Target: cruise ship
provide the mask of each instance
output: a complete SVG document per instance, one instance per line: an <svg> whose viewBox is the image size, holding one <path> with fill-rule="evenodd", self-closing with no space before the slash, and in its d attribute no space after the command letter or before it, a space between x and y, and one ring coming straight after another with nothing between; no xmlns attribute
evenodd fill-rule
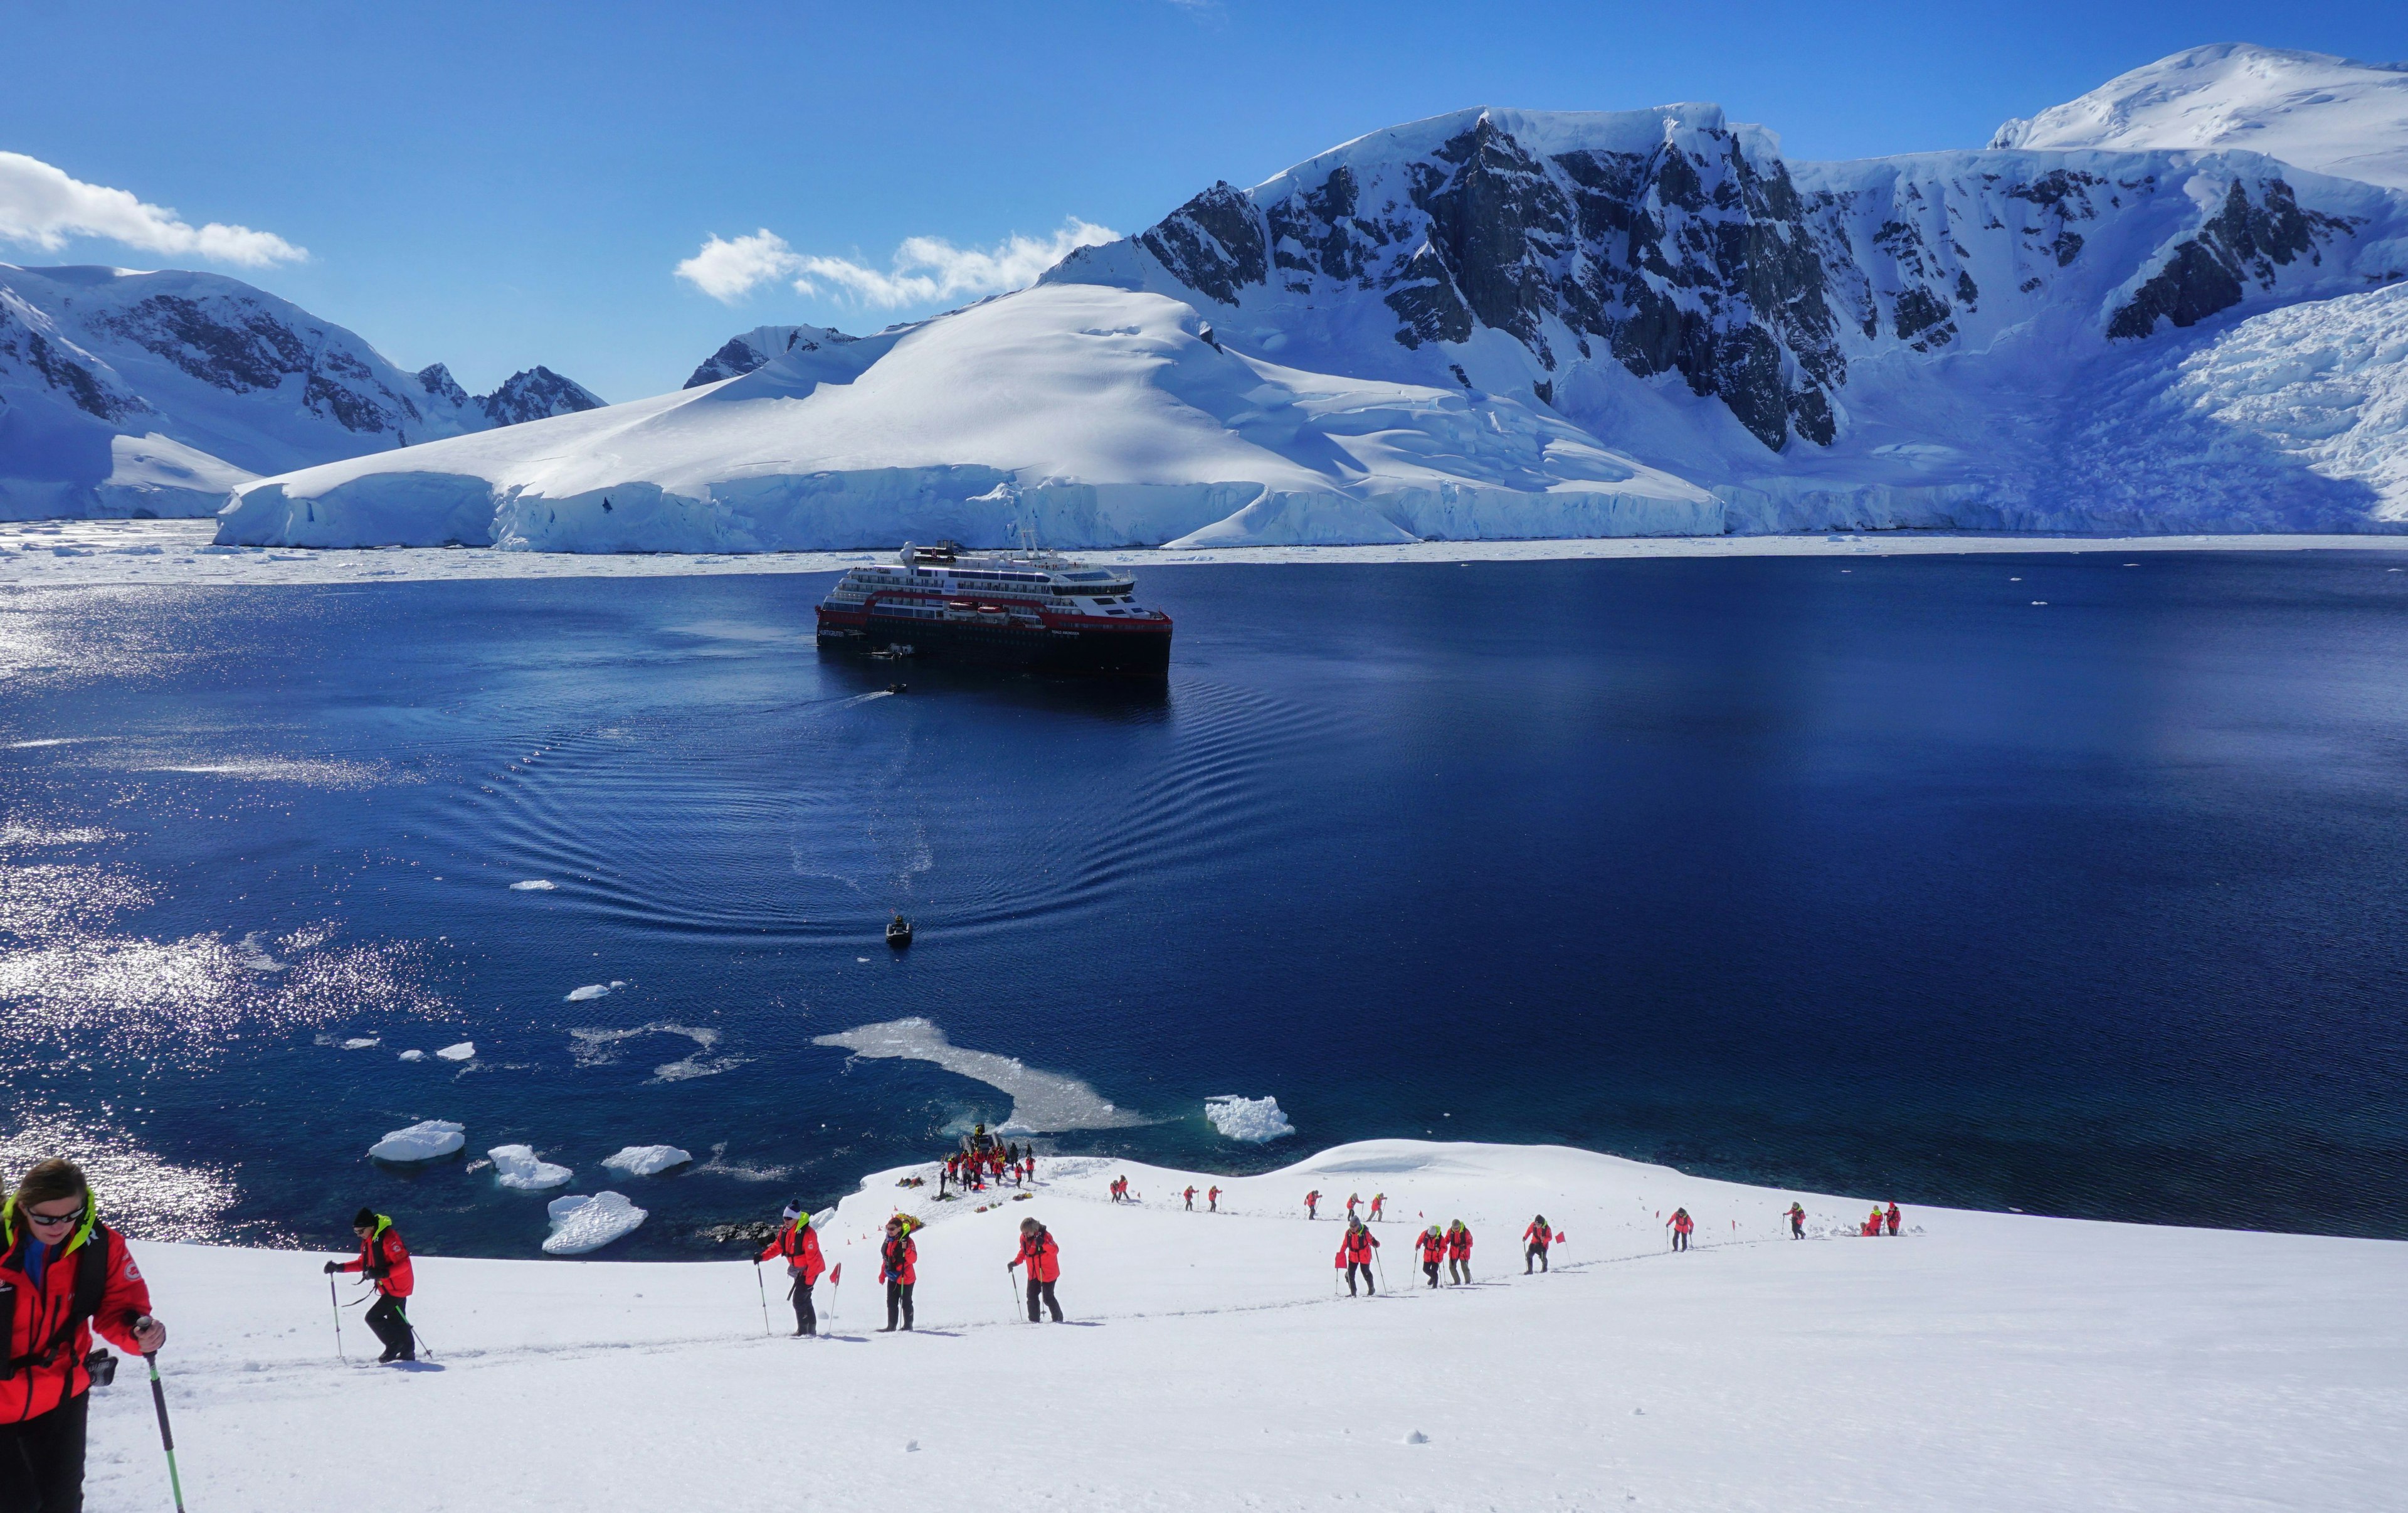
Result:
<svg viewBox="0 0 2408 1513"><path fill-rule="evenodd" d="M1173 623L1167 613L1136 603L1132 576L1125 569L1092 567L1039 550L972 550L943 541L927 548L908 543L892 559L850 569L817 608L817 637L822 647L1002 664L1054 670L1164 676L1168 663Z"/></svg>

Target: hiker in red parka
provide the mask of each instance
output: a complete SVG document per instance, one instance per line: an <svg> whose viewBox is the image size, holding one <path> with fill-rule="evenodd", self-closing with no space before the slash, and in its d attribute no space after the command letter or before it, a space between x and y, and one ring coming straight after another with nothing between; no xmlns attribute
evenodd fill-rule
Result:
<svg viewBox="0 0 2408 1513"><path fill-rule="evenodd" d="M1675 1252L1689 1248L1689 1239L1695 1224L1684 1208L1677 1208L1668 1225L1672 1232L1672 1247Z"/></svg>
<svg viewBox="0 0 2408 1513"><path fill-rule="evenodd" d="M1054 1296L1054 1286L1059 1275L1058 1246L1044 1225L1032 1217L1021 1221L1019 1248L1013 1260L1007 1263L1008 1270L1026 1263L1026 1298L1029 1318L1032 1323L1039 1322L1039 1311L1040 1301L1050 1310L1053 1322L1064 1322L1062 1311Z"/></svg>
<svg viewBox="0 0 2408 1513"><path fill-rule="evenodd" d="M1526 1244L1526 1275L1530 1274L1534 1261L1540 1272L1547 1271L1547 1250L1553 1239L1553 1232L1542 1215L1538 1215L1526 1230L1524 1237Z"/></svg>
<svg viewBox="0 0 2408 1513"><path fill-rule="evenodd" d="M790 1271L791 1291L796 1320L796 1337L816 1335L816 1318L811 1295L812 1286L824 1269L823 1254L809 1215L798 1200L786 1210L787 1223L755 1259L756 1266L775 1257L785 1258Z"/></svg>
<svg viewBox="0 0 2408 1513"><path fill-rule="evenodd" d="M1217 1212L1217 1199L1221 1190L1217 1186L1212 1186L1208 1192L1208 1212Z"/></svg>
<svg viewBox="0 0 2408 1513"><path fill-rule="evenodd" d="M1349 1219L1347 1231L1341 1239L1335 1264L1345 1266L1349 1296L1356 1296L1355 1276L1359 1268L1365 1289L1369 1294L1376 1295L1376 1288L1373 1284L1373 1252L1381 1244L1358 1219Z"/></svg>
<svg viewBox="0 0 2408 1513"><path fill-rule="evenodd" d="M1184 1211L1193 1211L1193 1199L1197 1189L1191 1184L1183 1189Z"/></svg>
<svg viewBox="0 0 2408 1513"><path fill-rule="evenodd" d="M1429 1288L1435 1290L1439 1286L1439 1269L1447 1253L1448 1246L1446 1237L1439 1227L1434 1224L1424 1231L1418 1240L1422 1264Z"/></svg>
<svg viewBox="0 0 2408 1513"><path fill-rule="evenodd" d="M1460 1220L1451 1221L1447 1236L1450 1279L1458 1285L1470 1282L1469 1261L1473 1242L1471 1232Z"/></svg>
<svg viewBox="0 0 2408 1513"><path fill-rule="evenodd" d="M1321 1196L1317 1189L1310 1190L1305 1196L1304 1203L1307 1207L1309 1219L1317 1218L1317 1203Z"/></svg>
<svg viewBox="0 0 2408 1513"><path fill-rule="evenodd" d="M1787 1213L1793 1239L1802 1239L1805 1215L1802 1205L1794 1202Z"/></svg>
<svg viewBox="0 0 2408 1513"><path fill-rule="evenodd" d="M1383 1218L1384 1193L1375 1193L1369 1209L1369 1219L1373 1222L1381 1221Z"/></svg>
<svg viewBox="0 0 2408 1513"><path fill-rule="evenodd" d="M372 1281L380 1296L364 1318L386 1347L378 1363L415 1361L415 1336L403 1302L414 1292L414 1273L408 1253L391 1218L364 1206L354 1217L353 1229L361 1243L361 1256L347 1263L326 1262L326 1273L358 1273Z"/></svg>
<svg viewBox="0 0 2408 1513"><path fill-rule="evenodd" d="M880 1332L895 1332L899 1308L902 1331L912 1331L912 1290L916 1280L916 1246L910 1236L911 1225L899 1214L886 1222L881 1247L880 1280L885 1284L888 1324Z"/></svg>
<svg viewBox="0 0 2408 1513"><path fill-rule="evenodd" d="M1887 1233L1891 1236L1897 1236L1899 1232L1902 1217L1901 1211L1893 1200L1888 1205L1885 1217Z"/></svg>
<svg viewBox="0 0 2408 1513"><path fill-rule="evenodd" d="M96 1205L81 1170L64 1160L48 1160L30 1168L0 1207L0 1287L13 1305L4 1339L7 1369L0 1377L0 1505L11 1508L72 1510L81 1506L93 1331L133 1354L154 1352L165 1344L165 1329L149 1316L151 1299L122 1236L97 1218Z"/></svg>

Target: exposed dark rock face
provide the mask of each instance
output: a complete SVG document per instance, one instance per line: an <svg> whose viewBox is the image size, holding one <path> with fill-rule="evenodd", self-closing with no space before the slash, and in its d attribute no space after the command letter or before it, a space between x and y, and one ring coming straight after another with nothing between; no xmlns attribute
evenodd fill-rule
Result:
<svg viewBox="0 0 2408 1513"><path fill-rule="evenodd" d="M732 338L695 369L681 387L693 388L741 376L790 353L808 353L855 342L858 339L831 328L788 325L764 327Z"/></svg>
<svg viewBox="0 0 2408 1513"><path fill-rule="evenodd" d="M469 396L450 373L445 364L437 363L421 370L415 375L429 396L434 399L455 408L466 408L470 402Z"/></svg>
<svg viewBox="0 0 2408 1513"><path fill-rule="evenodd" d="M2196 177L2142 161L2121 177L2040 154L1953 155L1789 168L1764 137L1701 108L1670 108L1638 131L1624 118L1546 118L1484 111L1452 118L1440 133L1398 128L1394 155L1383 156L1371 137L1247 192L1219 182L1133 240L1186 292L1277 321L1284 310L1357 310L1376 299L1374 325L1409 352L1469 343L1483 330L1509 335L1534 360L1533 393L1554 394L1566 363L1608 359L1639 377L1675 376L1695 395L1717 398L1767 448L1834 441L1850 358L1895 345L1921 354L1960 351L1976 315L1987 337L2061 284L2075 302L2124 275L2098 267L2100 230L2182 195L2182 223L2196 225ZM2247 283L2272 289L2277 268L2308 259L2353 223L2304 209L2274 173L2240 170L2221 209L2111 321L2111 336L2145 336L2160 313L2184 325L2241 300ZM1080 252L1048 277L1145 282L1132 263ZM1985 311L1983 286L2002 269L2013 293ZM2106 241L2119 259L2135 255L2128 234Z"/></svg>
<svg viewBox="0 0 2408 1513"><path fill-rule="evenodd" d="M100 377L90 367L39 331L31 328L4 306L0 306L0 375L16 367L28 370L49 387L63 393L80 410L100 420L113 424L150 408L137 396L122 391Z"/></svg>
<svg viewBox="0 0 2408 1513"><path fill-rule="evenodd" d="M603 402L589 391L545 367L540 366L515 373L494 392L476 402L494 425L500 426L600 408Z"/></svg>
<svg viewBox="0 0 2408 1513"><path fill-rule="evenodd" d="M2261 197L2254 202L2239 180L2231 184L2222 208L2196 237L2178 245L2166 264L2109 323L2110 339L2136 339L2151 335L2160 315L2183 328L2242 301L2246 281L2272 289L2277 268L2302 257L2319 262L2318 242L2347 232L2354 223L2345 218L2301 209L2290 186L2277 178L2262 187Z"/></svg>

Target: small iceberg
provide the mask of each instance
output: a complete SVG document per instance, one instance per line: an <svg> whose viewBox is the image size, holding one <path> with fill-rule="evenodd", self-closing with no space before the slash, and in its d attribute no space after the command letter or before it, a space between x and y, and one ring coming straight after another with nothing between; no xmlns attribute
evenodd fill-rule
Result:
<svg viewBox="0 0 2408 1513"><path fill-rule="evenodd" d="M341 1048L347 1050L372 1048L381 1045L381 1037L352 1037L342 1042Z"/></svg>
<svg viewBox="0 0 2408 1513"><path fill-rule="evenodd" d="M546 879L531 879L515 882L509 885L510 889L516 891L548 891L556 889L556 886L552 881Z"/></svg>
<svg viewBox="0 0 2408 1513"><path fill-rule="evenodd" d="M435 1160L459 1152L465 1144L463 1124L443 1120L427 1120L402 1130L389 1132L368 1149L370 1159L394 1162L412 1162Z"/></svg>
<svg viewBox="0 0 2408 1513"><path fill-rule="evenodd" d="M1273 1097L1251 1099L1236 1095L1219 1095L1206 1099L1205 1116L1224 1137L1243 1143L1264 1143L1297 1132Z"/></svg>
<svg viewBox="0 0 2408 1513"><path fill-rule="evenodd" d="M625 1146L601 1162L605 1167L637 1176L654 1175L692 1161L691 1152L672 1146Z"/></svg>
<svg viewBox="0 0 2408 1513"><path fill-rule="evenodd" d="M587 1253L614 1242L636 1231L648 1217L647 1211L635 1206L624 1194L609 1189L591 1196L570 1195L551 1201L546 1209L552 1232L541 1246L547 1254L568 1255Z"/></svg>
<svg viewBox="0 0 2408 1513"><path fill-rule="evenodd" d="M477 1054L474 1041L465 1041L437 1050L433 1054L443 1059L458 1062L469 1060Z"/></svg>
<svg viewBox="0 0 2408 1513"><path fill-rule="evenodd" d="M623 985L616 983L585 985L572 990L566 995L566 1001L586 1001L606 996L615 987Z"/></svg>
<svg viewBox="0 0 2408 1513"><path fill-rule="evenodd" d="M398 1060L408 1062L422 1061L427 1059L427 1053L422 1049L410 1049L399 1053Z"/></svg>
<svg viewBox="0 0 2408 1513"><path fill-rule="evenodd" d="M565 1185L573 1175L571 1168L540 1160L531 1146L524 1145L507 1145L490 1149L486 1154L495 1169L500 1186L519 1190L540 1190Z"/></svg>

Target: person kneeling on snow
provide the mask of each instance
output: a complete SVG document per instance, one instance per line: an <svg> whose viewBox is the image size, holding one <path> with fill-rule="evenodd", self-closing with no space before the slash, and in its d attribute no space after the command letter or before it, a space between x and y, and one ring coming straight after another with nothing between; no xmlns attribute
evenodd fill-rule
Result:
<svg viewBox="0 0 2408 1513"><path fill-rule="evenodd" d="M0 1299L10 1304L0 1380L0 1508L67 1512L81 1507L89 1388L113 1376L114 1359L93 1347L93 1329L128 1351L150 1354L165 1347L165 1328L149 1317L150 1297L122 1236L97 1218L95 1203L80 1168L54 1158L30 1167L0 1209Z"/></svg>
<svg viewBox="0 0 2408 1513"><path fill-rule="evenodd" d="M912 1290L916 1280L916 1246L910 1236L910 1227L900 1215L887 1221L881 1248L882 1266L879 1279L885 1284L888 1323L882 1332L896 1332L898 1309L903 1332L912 1331Z"/></svg>
<svg viewBox="0 0 2408 1513"><path fill-rule="evenodd" d="M1433 1223L1419 1237L1422 1264L1429 1288L1436 1290L1439 1286L1439 1269L1448 1251L1448 1244L1444 1232Z"/></svg>
<svg viewBox="0 0 2408 1513"><path fill-rule="evenodd" d="M755 1259L756 1267L775 1256L787 1260L792 1286L791 1294L796 1319L796 1337L816 1335L816 1318L811 1294L813 1285L824 1270L824 1258L810 1218L798 1201L787 1208L783 1217L789 1221Z"/></svg>
<svg viewBox="0 0 2408 1513"><path fill-rule="evenodd" d="M386 1347L378 1363L416 1361L414 1333L403 1304L414 1290L413 1270L409 1255L391 1218L364 1206L354 1217L353 1229L361 1243L361 1255L351 1262L326 1262L325 1273L358 1273L372 1281L380 1296L364 1319Z"/></svg>
<svg viewBox="0 0 2408 1513"><path fill-rule="evenodd" d="M1348 1228L1341 1240L1335 1264L1344 1266L1349 1296L1356 1296L1355 1276L1359 1269L1365 1289L1370 1295L1376 1295L1376 1288L1373 1284L1373 1250L1381 1245L1357 1218L1348 1220Z"/></svg>
<svg viewBox="0 0 2408 1513"><path fill-rule="evenodd" d="M1014 1259L1007 1262L1008 1271L1026 1263L1026 1295L1029 1321L1039 1322L1040 1299L1054 1322L1063 1322L1063 1314L1054 1293L1059 1272L1058 1246L1045 1226L1032 1217L1021 1221L1019 1247Z"/></svg>

